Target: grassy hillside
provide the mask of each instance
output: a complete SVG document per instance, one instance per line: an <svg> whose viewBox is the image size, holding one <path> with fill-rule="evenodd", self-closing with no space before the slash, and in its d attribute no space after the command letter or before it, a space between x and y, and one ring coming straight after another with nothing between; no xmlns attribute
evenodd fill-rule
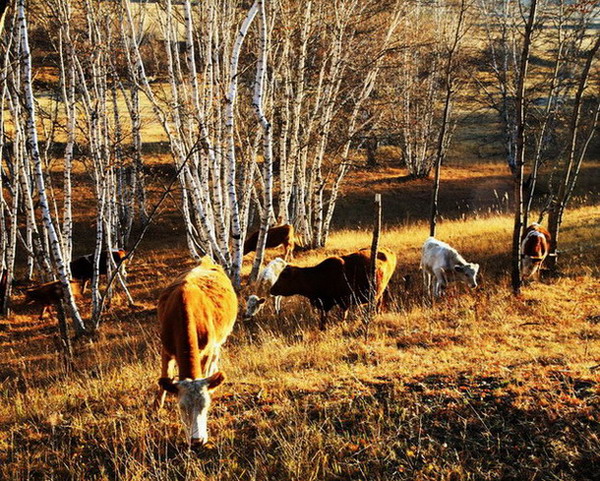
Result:
<svg viewBox="0 0 600 481"><path fill-rule="evenodd" d="M360 309L345 322L333 321L325 333L317 330L317 314L300 298L285 299L280 318L268 309L255 322L237 324L225 347L221 368L227 379L216 393L209 417L210 447L199 452L188 451L173 400L159 413L153 407L160 368L155 306L157 296L179 270L191 265L172 206L166 206L160 221L129 268L129 280L138 308L132 310L118 297L96 337L75 343L75 371L66 371L57 352L57 328L54 320L36 321L37 312L17 305L13 318L0 321L0 427L0 478L8 480L76 479L345 480L351 479L392 480L596 479L600 468L599 412L600 402L600 311L598 306L600 243L596 240L600 218L596 189L584 175L579 207L566 214L562 248L563 276L528 285L519 299L509 294L508 274L511 216L485 203L497 182L505 182L493 168L473 168L469 171L447 169L443 208L449 218L439 225L439 236L456 246L467 260L481 263L481 284L476 290L454 289L432 308L423 304L418 252L428 230L421 217L429 187L426 181L398 181L400 173L387 170L353 176L338 212L338 229L332 233L326 249L300 254L296 263L308 266L331 254L351 251L370 244L369 220L372 191L384 188L387 225L381 243L399 254L399 264L391 283L389 309L375 318L365 339ZM482 188L478 211L466 217L457 206L470 201L462 194L477 195L476 184ZM402 222L400 213L419 203L422 209ZM281 253L272 249L269 259Z"/></svg>

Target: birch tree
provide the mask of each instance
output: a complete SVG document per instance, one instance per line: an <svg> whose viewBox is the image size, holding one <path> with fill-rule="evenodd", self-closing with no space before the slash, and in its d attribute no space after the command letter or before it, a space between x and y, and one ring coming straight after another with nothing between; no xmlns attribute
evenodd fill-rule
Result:
<svg viewBox="0 0 600 481"><path fill-rule="evenodd" d="M263 96L265 79L267 67L267 52L268 48L267 35L267 20L264 0L258 0L257 4L260 20L260 43L259 54L256 69L256 74L253 103L257 118L263 130L263 165L264 193L260 228L257 242L256 253L249 281L254 281L258 275L263 259L267 238L267 232L272 221L271 214L273 207L273 171L272 148L272 133L271 124L265 114L263 104Z"/></svg>
<svg viewBox="0 0 600 481"><path fill-rule="evenodd" d="M465 27L467 11L469 6L465 0L461 0L461 2L457 13L458 17L446 46L442 47L445 51L442 56L445 62L443 78L444 94L443 111L438 135L434 168L434 181L432 195L430 221L430 230L429 235L433 237L436 235L436 229L438 210L438 199L440 184L440 173L442 164L445 158L447 149L449 142L448 138L449 134L451 113L454 97L460 81L460 74L457 67L457 56L460 62L459 49L462 41L469 29L468 25Z"/></svg>
<svg viewBox="0 0 600 481"><path fill-rule="evenodd" d="M36 112L31 79L31 54L29 48L28 34L25 4L25 0L18 0L17 6L18 22L21 40L21 51L20 55L23 80L23 89L22 94L25 107L27 140L28 153L33 164L33 172L39 196L39 202L44 226L48 233L52 255L65 297L65 301L69 307L71 314L74 328L77 334L82 334L86 330L74 300L70 285L68 267L63 260L62 246L57 233L51 214L48 199L46 193L44 177L40 155L36 124Z"/></svg>
<svg viewBox="0 0 600 481"><path fill-rule="evenodd" d="M513 171L515 207L512 248L512 260L511 281L514 294L519 294L521 286L521 240L524 228L523 223L523 191L524 169L526 157L525 150L525 83L527 78L529 59L537 11L537 0L531 0L523 41L516 94L516 128L515 161Z"/></svg>
<svg viewBox="0 0 600 481"><path fill-rule="evenodd" d="M562 169L558 191L553 198L549 214L548 225L551 236L549 254L549 264L551 269L556 270L558 264L557 260L560 231L565 211L572 196L582 164L593 136L597 128L600 112L600 97L596 91L596 98L591 101L591 120L586 132L582 127L583 108L585 100L584 96L588 87L590 74L594 63L597 59L600 48L600 37L596 37L595 41L585 55L585 63L580 74L568 126L568 142L566 152L566 157Z"/></svg>

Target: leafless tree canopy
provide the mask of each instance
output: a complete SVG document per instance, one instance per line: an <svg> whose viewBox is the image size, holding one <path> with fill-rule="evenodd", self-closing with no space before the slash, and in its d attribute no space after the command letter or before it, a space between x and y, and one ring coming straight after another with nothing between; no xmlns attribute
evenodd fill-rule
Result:
<svg viewBox="0 0 600 481"><path fill-rule="evenodd" d="M535 2L536 16L517 0L475 0L420 2L357 0L160 1L156 2L43 0L29 3L19 0L11 4L4 22L2 96L2 207L0 215L3 269L12 283L17 248L26 253L28 277L61 280L76 331L86 330L71 295L68 282L74 235L73 172L79 165L92 180L95 233L92 326L97 327L112 290L100 290L98 273L101 251L134 246L158 210L147 198L148 171L143 154L154 146L171 155L171 166L159 181L175 197L183 218L188 249L194 259L209 254L226 269L237 286L241 285L242 243L249 230L260 230L252 277L262 264L267 229L275 224L291 223L306 247L322 247L328 238L341 186L350 168L360 167L365 146L373 164L378 144L396 146L397 159L413 177L427 177L434 168L435 183L432 207L432 229L435 233L440 170L451 144L456 121L475 111L492 112L500 127L507 164L515 177L521 201L514 236L530 218L539 168L551 166L555 168L554 184L546 203L556 240L563 214L599 119L597 45L587 29L599 13L595 2ZM128 293L125 276L112 265L110 286ZM60 187L49 173L58 160L63 164ZM7 313L10 287L1 307ZM0 16L8 4L0 2Z"/></svg>

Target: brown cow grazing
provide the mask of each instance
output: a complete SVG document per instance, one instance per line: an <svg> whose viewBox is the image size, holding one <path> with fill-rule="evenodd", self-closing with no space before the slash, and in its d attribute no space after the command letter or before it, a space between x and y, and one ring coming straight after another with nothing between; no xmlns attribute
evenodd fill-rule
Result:
<svg viewBox="0 0 600 481"><path fill-rule="evenodd" d="M162 368L159 383L162 389L159 404L163 405L166 391L177 394L181 417L186 430L187 437L191 445L203 444L207 442L207 414L210 403L210 392L220 385L224 378L217 368L220 347L231 332L237 316L238 301L231 282L221 267L215 264L206 256L199 266L183 274L161 293L158 303L158 316L160 323L160 335L162 343ZM178 368L178 380L174 382L171 370L176 361Z"/></svg>
<svg viewBox="0 0 600 481"><path fill-rule="evenodd" d="M271 295L280 296L302 295L310 300L311 304L319 309L321 314L320 327L323 331L326 325L327 314L336 304L342 309L344 318L349 307L369 302L369 266L371 261L370 248L366 248L354 253L341 256L329 257L314 267L301 267L289 265L282 271L277 281L270 290ZM385 290L396 266L396 255L387 249L383 248L377 253L376 280L376 301L380 304Z"/></svg>
<svg viewBox="0 0 600 481"><path fill-rule="evenodd" d="M62 286L60 281L58 280L25 289L23 292L25 296L25 305L32 304L37 304L42 306L42 310L38 320L43 319L46 312L51 306L59 303L64 297ZM72 292L75 297L79 297L81 294L79 282L75 280L70 280L71 288Z"/></svg>
<svg viewBox="0 0 600 481"><path fill-rule="evenodd" d="M93 278L94 264L94 253L79 257L70 262L70 268L72 277L82 282L82 288L84 292L87 284ZM99 271L99 275L107 275L108 269L108 251L102 251L100 255ZM112 257L118 269L127 253L125 250L112 250Z"/></svg>
<svg viewBox="0 0 600 481"><path fill-rule="evenodd" d="M284 250L284 260L288 261L288 258L293 258L293 253L296 243L294 227L288 223L283 225L270 228L267 233L266 248L272 248L283 244ZM243 255L256 250L259 232L255 232L248 237L244 243Z"/></svg>
<svg viewBox="0 0 600 481"><path fill-rule="evenodd" d="M522 262L521 267L523 280L528 279L537 274L538 278L541 266L547 255L549 250L549 243L551 239L550 233L538 223L532 223L525 230L522 240Z"/></svg>

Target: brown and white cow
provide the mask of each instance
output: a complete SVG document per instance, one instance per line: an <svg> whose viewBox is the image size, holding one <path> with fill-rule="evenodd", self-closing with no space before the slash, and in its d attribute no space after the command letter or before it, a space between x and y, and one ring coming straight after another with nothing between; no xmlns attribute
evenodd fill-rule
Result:
<svg viewBox="0 0 600 481"><path fill-rule="evenodd" d="M289 265L281 272L277 281L270 290L271 295L282 296L301 295L308 298L313 306L319 309L321 315L320 328L325 329L328 312L336 305L341 308L345 318L348 308L369 302L369 277L368 273L371 260L370 248L366 248L348 255L329 257L314 267L301 267ZM383 248L377 253L376 278L376 301L380 304L385 290L396 266L396 256L390 250Z"/></svg>
<svg viewBox="0 0 600 481"><path fill-rule="evenodd" d="M162 368L159 383L161 387L160 406L163 404L166 391L177 394L180 412L190 445L206 443L208 437L207 426L207 415L210 402L210 392L223 382L224 377L217 369L220 347L231 332L236 319L238 306L237 296L229 279L222 268L205 257L199 266L183 274L164 290L159 299L157 308L160 325L160 335L162 343ZM171 372L175 361L178 367L178 380L174 380Z"/></svg>
<svg viewBox="0 0 600 481"><path fill-rule="evenodd" d="M523 280L531 278L537 274L538 278L541 266L547 255L549 250L549 243L551 239L550 233L538 223L533 223L526 228L523 237L521 247L522 251L521 274Z"/></svg>
<svg viewBox="0 0 600 481"><path fill-rule="evenodd" d="M284 259L292 258L296 243L294 227L288 223L280 226L276 226L269 229L267 233L266 248L272 248L283 244L284 250ZM245 255L256 250L259 234L258 230L249 236L244 243L243 255Z"/></svg>
<svg viewBox="0 0 600 481"><path fill-rule="evenodd" d="M58 280L36 286L24 289L23 292L25 296L25 305L32 304L36 304L42 306L42 310L38 320L43 320L45 314L51 306L59 303L64 296L61 282ZM70 280L71 288L72 292L75 297L79 297L81 295L80 284L77 280Z"/></svg>

